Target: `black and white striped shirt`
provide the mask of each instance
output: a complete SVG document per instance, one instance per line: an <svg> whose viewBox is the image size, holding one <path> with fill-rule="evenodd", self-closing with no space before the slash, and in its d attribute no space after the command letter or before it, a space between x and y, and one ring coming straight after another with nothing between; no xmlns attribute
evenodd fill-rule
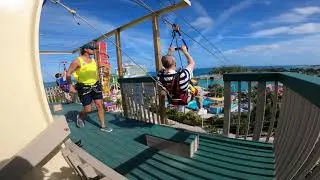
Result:
<svg viewBox="0 0 320 180"><path fill-rule="evenodd" d="M180 88L182 91L186 91L188 90L188 86L192 77L193 77L193 73L191 69L187 67L181 71L179 82ZM170 84L177 72L175 71L169 71L171 72L159 73L158 72L157 79L160 80L160 76L163 76L165 82L163 83Z"/></svg>

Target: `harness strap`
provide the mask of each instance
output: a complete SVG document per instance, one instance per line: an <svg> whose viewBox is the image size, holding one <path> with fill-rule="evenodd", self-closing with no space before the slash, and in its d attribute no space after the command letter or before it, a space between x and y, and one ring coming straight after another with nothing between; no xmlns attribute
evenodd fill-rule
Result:
<svg viewBox="0 0 320 180"><path fill-rule="evenodd" d="M93 85L86 85L82 83L77 83L76 86L77 91L81 93L83 95L85 95L91 93L93 90L96 93L101 93L102 91L100 87L100 85L98 81Z"/></svg>
<svg viewBox="0 0 320 180"><path fill-rule="evenodd" d="M165 83L165 79L164 81L165 76L164 71L160 71L159 74L159 81L163 84L167 91L166 91L169 104L176 105L187 105L189 97L189 95L188 91L181 91L179 82L180 76L182 72L182 68L179 68L179 69L175 75L174 75L172 80L170 83L170 84Z"/></svg>
<svg viewBox="0 0 320 180"><path fill-rule="evenodd" d="M179 36L179 40L180 38L185 46L186 46L186 47L188 51L188 47L185 40L183 38L180 32L180 27L178 25L174 24L172 26L173 31L172 29L172 39L170 45L171 48L172 46L173 41L175 38L176 42L176 46L178 46L174 49L177 51L178 50L179 59L180 61L181 67L183 67L183 65L180 52L179 50L181 50L181 46L180 48L178 44L178 38L177 40L176 34L180 35Z"/></svg>
<svg viewBox="0 0 320 180"><path fill-rule="evenodd" d="M177 33L178 33L179 37L182 41L185 46L186 46L186 47L188 51L188 46L181 34L179 30L174 31Z"/></svg>

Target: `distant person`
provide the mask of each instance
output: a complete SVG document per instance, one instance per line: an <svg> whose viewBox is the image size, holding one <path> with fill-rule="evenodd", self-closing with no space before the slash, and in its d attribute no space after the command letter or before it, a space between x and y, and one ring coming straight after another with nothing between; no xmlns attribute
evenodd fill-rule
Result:
<svg viewBox="0 0 320 180"><path fill-rule="evenodd" d="M161 70L158 74L158 79L169 92L171 97L167 98L169 99L169 103L175 105L180 105L179 108L181 112L181 107L185 107L183 106L186 105L193 99L194 95L189 88L190 86L190 81L193 76L193 72L195 65L195 63L193 59L187 50L186 46L182 46L179 50L181 50L184 54L186 58L188 63L187 67L178 71L176 69L176 61L174 57L172 55L175 50L175 48L174 47L170 47L167 55L163 56L161 59L162 64L164 69Z"/></svg>
<svg viewBox="0 0 320 180"><path fill-rule="evenodd" d="M197 110L198 108L197 113L199 115L206 114L207 112L203 107L203 102L204 90L203 88L199 86L198 82L197 82L193 79L192 78L191 83L197 90L198 91L196 97L195 95L195 99L197 104Z"/></svg>
<svg viewBox="0 0 320 180"><path fill-rule="evenodd" d="M69 93L70 89L68 82L65 80L64 75L60 73L56 73L55 75L56 81L57 86L63 90L65 92Z"/></svg>
<svg viewBox="0 0 320 180"><path fill-rule="evenodd" d="M56 85L62 90L67 103L71 103L72 101L72 99L69 93L70 89L70 87L65 79L65 77L66 73L62 74L60 73L56 73L55 75L56 81Z"/></svg>
<svg viewBox="0 0 320 180"><path fill-rule="evenodd" d="M110 132L113 130L110 128L106 128L105 124L104 115L103 96L102 91L102 87L98 79L98 69L97 65L95 61L91 56L94 52L95 47L88 44L80 48L81 54L82 55L77 58L71 63L69 68L67 72L67 80L70 87L70 92L73 93L78 92L79 98L83 106L83 110L81 111L79 116L77 119L77 127L84 127L84 118L91 110L91 105L92 101L94 102L98 111L98 117L101 124L100 131ZM73 74L75 78L76 82L75 87L72 83L71 78L71 74Z"/></svg>

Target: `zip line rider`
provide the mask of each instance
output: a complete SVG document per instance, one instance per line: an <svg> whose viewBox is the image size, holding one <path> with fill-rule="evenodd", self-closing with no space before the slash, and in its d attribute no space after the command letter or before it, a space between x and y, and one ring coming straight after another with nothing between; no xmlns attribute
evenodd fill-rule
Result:
<svg viewBox="0 0 320 180"><path fill-rule="evenodd" d="M78 127L84 127L84 118L91 110L91 104L93 100L98 111L98 117L100 121L101 125L100 131L110 132L113 130L110 128L106 128L104 119L103 96L102 91L102 87L99 81L98 74L98 68L95 60L91 57L94 53L94 49L97 49L93 46L88 44L81 47L80 52L81 55L72 62L67 72L67 81L70 87L70 93L74 93L77 91L80 100L83 106L83 109L77 119L77 123L76 123ZM73 74L76 81L75 87L72 83L71 78L71 74Z"/></svg>
<svg viewBox="0 0 320 180"><path fill-rule="evenodd" d="M66 73L67 71L66 67L66 63L65 61L63 62L64 68L64 72L62 73L59 72L55 74L56 82L57 86L62 89L65 93L69 93L70 88L68 82L66 80Z"/></svg>
<svg viewBox="0 0 320 180"><path fill-rule="evenodd" d="M195 62L191 56L188 52L186 46L182 45L178 50L182 51L184 54L186 58L188 63L187 67L178 71L176 71L176 61L174 57L172 55L176 49L177 48L171 47L169 49L168 54L162 57L161 60L164 69L161 70L158 74L158 79L169 92L170 94L168 98L170 104L177 105L185 105L193 99L194 95L190 90L189 87L191 79L193 76L193 71L195 66Z"/></svg>
<svg viewBox="0 0 320 180"><path fill-rule="evenodd" d="M182 37L180 32L180 28L177 24L173 24L172 29L173 29L172 34L172 38L169 49L168 54L162 57L161 61L164 69L160 70L157 76L159 81L160 81L167 91L167 96L169 104L176 105L187 105L190 101L194 99L198 92L198 90L192 85L191 80L193 76L193 71L195 66L195 62L189 53L187 45L185 41ZM171 55L176 51L178 51L181 67L178 71L176 71L177 65L175 58ZM187 60L188 64L186 68L182 68L182 62L179 50L183 52ZM177 34L182 41L184 45L178 48L178 45ZM172 47L173 42L176 38L176 47Z"/></svg>
<svg viewBox="0 0 320 180"><path fill-rule="evenodd" d="M67 81L66 80L66 74L67 70L66 67L66 63L65 61L63 62L64 68L63 74L59 72L55 74L56 82L57 86L63 91L64 98L65 98L67 103L72 103L72 98L69 93L70 89L70 87Z"/></svg>

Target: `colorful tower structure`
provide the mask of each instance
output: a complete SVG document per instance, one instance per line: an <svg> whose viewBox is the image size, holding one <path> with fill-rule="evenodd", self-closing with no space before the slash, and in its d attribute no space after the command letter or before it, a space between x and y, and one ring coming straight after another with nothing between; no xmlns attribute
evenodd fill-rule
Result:
<svg viewBox="0 0 320 180"><path fill-rule="evenodd" d="M97 52L97 58L99 69L99 75L100 81L102 85L103 91L103 96L105 97L110 96L110 82L111 70L111 66L109 60L109 56L107 53L107 46L106 42L102 41L101 42L97 42L96 45L98 51Z"/></svg>

